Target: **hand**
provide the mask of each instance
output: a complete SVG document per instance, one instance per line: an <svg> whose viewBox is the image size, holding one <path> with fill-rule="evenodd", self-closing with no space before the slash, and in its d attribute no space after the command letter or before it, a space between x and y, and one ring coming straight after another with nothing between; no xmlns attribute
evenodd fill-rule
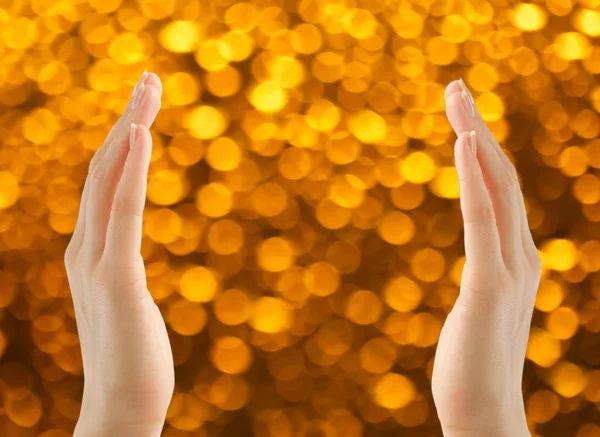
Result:
<svg viewBox="0 0 600 437"><path fill-rule="evenodd" d="M471 95L462 81L451 83L446 90L447 116L458 137L455 149L456 165L460 181L461 207L464 220L466 258L459 296L442 329L435 358L432 384L434 399L445 437L465 436L512 437L530 436L526 422L521 383L533 309L541 272L541 261L529 230L524 202L515 169L478 113Z"/></svg>
<svg viewBox="0 0 600 437"><path fill-rule="evenodd" d="M174 387L174 368L171 350L164 321L147 288L143 259L140 253L142 237L142 216L145 202L148 170L150 162L152 139L148 129L159 111L162 86L157 75L145 73L135 88L128 106L92 159L83 192L77 224L65 255L68 278L72 293L83 359L85 382L81 413L74 435L89 437L112 435L159 436Z"/></svg>

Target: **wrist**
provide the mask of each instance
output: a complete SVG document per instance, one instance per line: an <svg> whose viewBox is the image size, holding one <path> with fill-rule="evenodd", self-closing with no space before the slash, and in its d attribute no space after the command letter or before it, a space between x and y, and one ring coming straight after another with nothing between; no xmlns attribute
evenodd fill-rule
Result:
<svg viewBox="0 0 600 437"><path fill-rule="evenodd" d="M456 422L451 425L442 423L443 437L450 437L531 437L524 411L519 413L493 417L479 417L461 424Z"/></svg>
<svg viewBox="0 0 600 437"><path fill-rule="evenodd" d="M463 429L447 429L443 425L443 436L446 437L508 437L531 437L531 434L526 423L522 425L520 420L506 420L502 422L491 423L482 428L466 427Z"/></svg>
<svg viewBox="0 0 600 437"><path fill-rule="evenodd" d="M160 437L163 427L163 423L129 425L110 423L110 421L100 424L91 422L81 417L76 426L73 437L128 437L132 436L141 437Z"/></svg>
<svg viewBox="0 0 600 437"><path fill-rule="evenodd" d="M76 425L73 437L128 437L132 436L141 437L159 437L163 429L166 413L142 417L140 415L140 409L124 408L110 409L106 407L102 407L100 403L91 403L84 400L78 421Z"/></svg>

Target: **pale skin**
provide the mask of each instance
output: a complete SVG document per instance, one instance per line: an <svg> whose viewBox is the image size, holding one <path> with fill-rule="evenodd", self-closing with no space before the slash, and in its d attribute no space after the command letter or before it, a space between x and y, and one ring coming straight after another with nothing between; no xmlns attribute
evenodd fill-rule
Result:
<svg viewBox="0 0 600 437"><path fill-rule="evenodd" d="M532 315L541 272L541 261L530 232L523 198L515 169L479 114L463 81L454 81L446 90L447 116L458 137L455 148L456 166L460 182L461 206L464 222L466 260L458 299L443 327L435 357L432 386L435 403L445 436L450 437L484 436L489 437L530 437L526 422L521 383Z"/></svg>
<svg viewBox="0 0 600 437"><path fill-rule="evenodd" d="M125 111L93 158L83 192L77 224L64 258L74 301L83 359L85 383L81 412L74 437L136 436L156 437L160 435L174 388L174 366L165 323L147 288L143 259L141 255L142 222L152 141L149 129L159 111L162 88L159 77L151 73L142 76ZM459 297L443 328L436 356L433 377L433 395L445 437L530 437L526 426L521 387L522 372L535 296L539 280L541 264L528 227L524 204L514 168L479 115L462 106L460 83L452 82L446 92L448 118L458 136L455 153L461 188L461 206L465 223L466 262ZM476 130L476 156L471 150L471 130Z"/></svg>
<svg viewBox="0 0 600 437"><path fill-rule="evenodd" d="M124 112L92 159L83 192L77 224L65 255L65 261L74 304L83 360L85 382L81 413L74 435L78 437L132 436L155 437L160 435L174 388L174 365L165 323L147 288L143 259L140 252L142 237L142 217L146 196L146 184L153 140L148 129L159 111L162 86L158 76L144 72Z"/></svg>

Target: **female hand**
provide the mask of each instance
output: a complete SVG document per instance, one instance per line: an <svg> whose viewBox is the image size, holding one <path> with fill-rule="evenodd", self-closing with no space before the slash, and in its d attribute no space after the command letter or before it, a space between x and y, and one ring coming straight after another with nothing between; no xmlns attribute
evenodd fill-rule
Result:
<svg viewBox="0 0 600 437"><path fill-rule="evenodd" d="M533 309L541 272L541 261L529 230L524 202L515 169L478 113L471 95L461 80L450 84L446 90L447 116L458 137L455 149L456 165L460 181L461 207L464 220L466 258L459 296L442 329L435 359L432 384L434 399L445 437L481 436L492 437L513 437L530 436L526 422L521 383Z"/></svg>
<svg viewBox="0 0 600 437"><path fill-rule="evenodd" d="M64 258L73 299L83 359L85 382L81 412L74 436L101 437L110 435L159 436L161 432L174 387L174 371L172 355L164 321L147 288L143 259L140 253L142 237L142 217L146 195L146 188L152 141L149 129L159 111L162 88L160 80L155 74L143 73L124 112L92 159L83 192L77 224Z"/></svg>

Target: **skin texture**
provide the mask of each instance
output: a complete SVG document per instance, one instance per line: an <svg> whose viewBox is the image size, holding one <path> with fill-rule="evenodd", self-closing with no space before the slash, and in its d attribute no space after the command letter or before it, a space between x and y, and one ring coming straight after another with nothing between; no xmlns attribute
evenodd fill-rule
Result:
<svg viewBox="0 0 600 437"><path fill-rule="evenodd" d="M154 121L160 108L162 85L157 75L144 72L124 112L92 159L83 192L77 224L65 255L65 262L73 299L83 359L85 382L81 413L74 436L98 437L119 435L154 436L160 435L174 387L174 368L170 345L164 321L147 288L143 259L140 253L142 236L142 217L146 196L147 178L153 140L148 129Z"/></svg>
<svg viewBox="0 0 600 437"><path fill-rule="evenodd" d="M530 436L526 423L521 384L525 357L533 309L541 272L541 261L529 230L524 202L515 168L504 153L474 106L469 105L470 95L462 83L455 80L446 90L447 116L458 137L455 149L455 159L460 182L461 206L464 221L466 258L459 296L443 327L436 353L432 384L434 399L445 437L487 436L518 437ZM476 156L472 152L469 132L475 130Z"/></svg>

